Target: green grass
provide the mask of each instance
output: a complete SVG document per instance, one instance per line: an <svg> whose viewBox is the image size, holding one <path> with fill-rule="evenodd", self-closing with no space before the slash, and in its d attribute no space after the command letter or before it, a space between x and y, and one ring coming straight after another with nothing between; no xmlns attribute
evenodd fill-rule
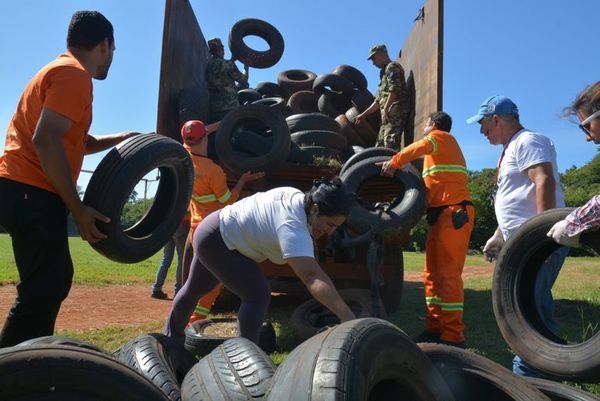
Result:
<svg viewBox="0 0 600 401"><path fill-rule="evenodd" d="M553 292L562 313L557 319L562 333L573 339L588 337L598 330L600 303L600 258L568 258ZM492 309L491 291L493 267L479 255L467 256L466 273L470 267L490 267L490 275L470 277L465 280L465 315L466 333L469 349L510 368L513 354L501 336ZM160 252L144 262L132 265L124 265L112 262L96 253L89 245L78 238L71 238L70 243L75 269L75 283L98 286L136 282L152 283L161 256ZM56 334L70 336L88 341L108 350L113 351L137 335L144 333L161 331L163 320L147 324L129 327L107 327L100 330L68 331L61 330ZM387 318L411 336L420 333L424 326L425 309L422 284L418 282L406 282L400 309ZM278 342L281 352L270 355L279 364L298 343L287 326L287 320L292 312L293 306L284 306L274 297L268 317L272 320L278 335ZM14 283L18 280L8 236L0 234L0 284ZM404 264L406 272L422 272L424 254L405 252ZM600 395L600 385L582 385L584 389ZM170 269L171 280L175 269Z"/></svg>

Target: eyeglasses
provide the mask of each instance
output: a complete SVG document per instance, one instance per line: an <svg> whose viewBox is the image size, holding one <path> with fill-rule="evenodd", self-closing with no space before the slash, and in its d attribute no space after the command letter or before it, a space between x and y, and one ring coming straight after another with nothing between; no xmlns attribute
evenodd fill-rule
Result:
<svg viewBox="0 0 600 401"><path fill-rule="evenodd" d="M579 124L579 128L587 135L585 136L591 137L590 126L591 121L599 116L600 116L600 110L598 110L592 114L585 119Z"/></svg>

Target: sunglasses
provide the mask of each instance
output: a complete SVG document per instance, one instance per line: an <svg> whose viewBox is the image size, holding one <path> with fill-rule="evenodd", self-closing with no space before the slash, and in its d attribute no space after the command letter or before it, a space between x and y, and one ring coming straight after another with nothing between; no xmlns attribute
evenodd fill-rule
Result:
<svg viewBox="0 0 600 401"><path fill-rule="evenodd" d="M590 126L591 121L599 116L600 116L600 110L598 110L592 114L585 119L579 124L579 128L587 135L585 136L591 137Z"/></svg>

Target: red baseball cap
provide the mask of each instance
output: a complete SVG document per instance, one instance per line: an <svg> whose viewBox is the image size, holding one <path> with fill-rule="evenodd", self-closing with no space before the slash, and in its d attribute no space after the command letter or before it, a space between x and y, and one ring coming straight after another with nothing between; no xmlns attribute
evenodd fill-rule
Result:
<svg viewBox="0 0 600 401"><path fill-rule="evenodd" d="M198 144L202 138L206 137L207 131L203 122L199 120L190 120L183 124L181 131L181 135L183 140L186 145L192 146Z"/></svg>

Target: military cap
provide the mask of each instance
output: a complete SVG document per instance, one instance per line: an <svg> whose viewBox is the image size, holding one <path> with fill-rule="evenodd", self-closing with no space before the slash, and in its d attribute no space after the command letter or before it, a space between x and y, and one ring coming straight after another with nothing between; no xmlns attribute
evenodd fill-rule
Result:
<svg viewBox="0 0 600 401"><path fill-rule="evenodd" d="M379 44L370 48L369 54L368 56L368 60L370 60L376 53L383 52L383 51L387 52L387 49L385 45L383 44Z"/></svg>

